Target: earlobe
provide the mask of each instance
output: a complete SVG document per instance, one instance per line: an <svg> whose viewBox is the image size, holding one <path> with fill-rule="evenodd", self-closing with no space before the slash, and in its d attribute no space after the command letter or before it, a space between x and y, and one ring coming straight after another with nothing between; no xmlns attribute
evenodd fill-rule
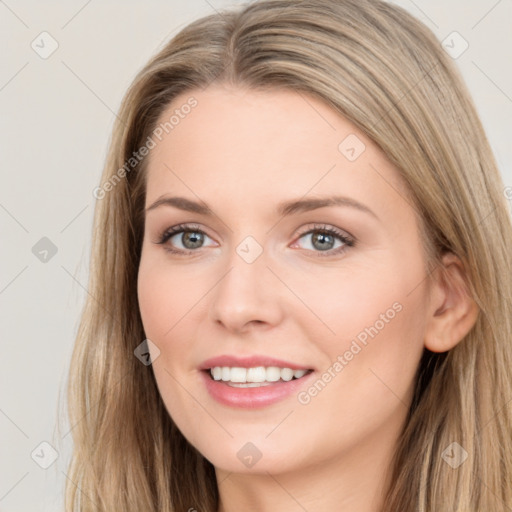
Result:
<svg viewBox="0 0 512 512"><path fill-rule="evenodd" d="M478 314L479 308L470 294L466 272L459 258L452 253L447 253L442 258L441 262L442 268L438 268L436 273L432 275L430 308L425 335L425 347L432 352L445 352L456 346L467 334L475 324Z"/></svg>

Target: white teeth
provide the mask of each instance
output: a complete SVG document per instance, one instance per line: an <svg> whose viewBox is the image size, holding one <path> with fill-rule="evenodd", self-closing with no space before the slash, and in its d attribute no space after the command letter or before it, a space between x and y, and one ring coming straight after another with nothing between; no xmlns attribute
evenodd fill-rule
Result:
<svg viewBox="0 0 512 512"><path fill-rule="evenodd" d="M288 381L292 379L294 375L294 371L292 369L288 368L283 368L280 373L281 374L281 378L285 381Z"/></svg>
<svg viewBox="0 0 512 512"><path fill-rule="evenodd" d="M306 374L309 370L294 370L290 368L281 368L273 366L269 367L258 367L247 368L237 367L215 367L210 369L211 376L217 381L221 380L230 384L232 383L238 387L257 387L256 383L264 385L281 380L285 381L289 381L294 378L298 379Z"/></svg>
<svg viewBox="0 0 512 512"><path fill-rule="evenodd" d="M247 370L246 368L238 367L234 367L229 371L231 372L230 379L228 379L232 382L236 382L241 383L246 382L246 378Z"/></svg>
<svg viewBox="0 0 512 512"><path fill-rule="evenodd" d="M248 382L242 383L227 382L226 384L232 387L239 387L243 388L252 387L257 387L273 385L269 382L265 382L259 383Z"/></svg>
<svg viewBox="0 0 512 512"><path fill-rule="evenodd" d="M266 368L266 380L272 382L277 382L281 377L281 371L279 367L270 367Z"/></svg>
<svg viewBox="0 0 512 512"><path fill-rule="evenodd" d="M261 367L248 368L247 371L247 375L246 380L247 382L258 383L264 382L266 379L266 371L265 367L259 366Z"/></svg>

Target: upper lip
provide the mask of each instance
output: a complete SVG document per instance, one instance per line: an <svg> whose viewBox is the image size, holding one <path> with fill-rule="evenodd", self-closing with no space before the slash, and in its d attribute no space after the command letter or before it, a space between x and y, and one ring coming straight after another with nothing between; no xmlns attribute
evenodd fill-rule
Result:
<svg viewBox="0 0 512 512"><path fill-rule="evenodd" d="M307 370L312 368L310 367L295 363L274 358L269 356L261 355L254 355L245 357L241 357L232 355L221 355L205 360L200 366L200 370L207 370L216 367L237 367L248 368L264 366L265 367L272 367L289 368L295 370Z"/></svg>

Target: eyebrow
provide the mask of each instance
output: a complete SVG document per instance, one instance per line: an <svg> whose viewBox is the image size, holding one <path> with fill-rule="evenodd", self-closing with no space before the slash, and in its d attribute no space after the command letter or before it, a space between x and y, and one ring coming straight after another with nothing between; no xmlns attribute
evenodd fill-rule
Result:
<svg viewBox="0 0 512 512"><path fill-rule="evenodd" d="M279 204L276 211L278 215L283 217L314 210L325 207L336 206L350 207L368 214L378 220L378 217L370 208L354 199L343 196L329 196L327 197L302 199L287 201ZM208 216L214 215L206 203L202 202L198 202L182 197L178 197L162 196L145 209L146 213L161 206L171 206L186 211Z"/></svg>

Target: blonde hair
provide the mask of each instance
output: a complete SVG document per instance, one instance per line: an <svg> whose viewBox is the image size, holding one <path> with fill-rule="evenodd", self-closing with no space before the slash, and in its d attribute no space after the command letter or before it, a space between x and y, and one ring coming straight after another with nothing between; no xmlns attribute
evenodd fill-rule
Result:
<svg viewBox="0 0 512 512"><path fill-rule="evenodd" d="M137 303L137 275L144 227L145 173L147 158L128 170L124 165L152 134L163 111L178 94L221 82L257 89L289 89L318 97L372 138L398 168L412 194L415 209L423 222L429 267L432 271L446 250L460 257L466 270L471 294L480 309L475 326L455 348L441 355L426 351L418 369L416 391L397 449L384 511L459 512L504 512L512 507L512 409L507 402L512 396L512 227L501 177L472 101L453 63L430 30L402 9L378 0L263 0L199 19L182 30L137 74L122 103L102 178L105 187L96 204L88 297L83 312L70 367L68 403L74 446L66 487L67 511L182 512L193 509L217 512L218 493L213 466L181 435L162 403L151 368L134 357L134 350L145 338ZM455 441L469 454L467 460L455 469L445 462L441 453Z"/></svg>

